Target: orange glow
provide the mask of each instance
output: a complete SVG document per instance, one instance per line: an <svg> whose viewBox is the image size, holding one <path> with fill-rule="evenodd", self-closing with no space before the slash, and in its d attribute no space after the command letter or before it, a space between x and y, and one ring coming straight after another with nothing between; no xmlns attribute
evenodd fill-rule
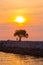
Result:
<svg viewBox="0 0 43 65"><path fill-rule="evenodd" d="M26 22L26 18L22 16L17 16L16 18L15 16L14 23L19 26L23 26Z"/></svg>
<svg viewBox="0 0 43 65"><path fill-rule="evenodd" d="M24 29L29 33L29 37L28 40L33 40L31 41L36 40L40 40L38 41L43 40L43 0L0 0L0 40L5 40L9 39L14 40L12 39L16 40L15 39L13 35L13 32L15 32L15 30L20 29ZM36 3L37 3L37 4L36 5ZM19 18L19 16L20 16L20 17ZM6 33L6 34L5 35L5 33Z"/></svg>

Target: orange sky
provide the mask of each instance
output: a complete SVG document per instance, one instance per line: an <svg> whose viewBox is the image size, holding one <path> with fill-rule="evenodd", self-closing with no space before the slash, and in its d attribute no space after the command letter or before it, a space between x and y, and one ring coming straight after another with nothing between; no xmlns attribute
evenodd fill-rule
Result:
<svg viewBox="0 0 43 65"><path fill-rule="evenodd" d="M26 29L26 30L29 34L29 38L26 40L30 40L34 41L32 40L37 41L35 40L40 41L42 40L43 42L43 0L0 0L0 40L9 40L7 39L12 40L10 39L14 40L15 39L13 35L14 31L17 29L22 29L20 28L24 29L22 28ZM18 15L23 16L28 20L26 21L27 23L22 26L19 26L15 24L14 20L16 16L20 16Z"/></svg>

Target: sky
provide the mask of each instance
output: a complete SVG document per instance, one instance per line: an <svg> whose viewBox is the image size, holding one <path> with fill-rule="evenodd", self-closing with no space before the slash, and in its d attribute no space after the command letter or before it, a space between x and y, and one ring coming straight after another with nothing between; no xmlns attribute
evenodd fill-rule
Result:
<svg viewBox="0 0 43 65"><path fill-rule="evenodd" d="M0 0L0 40L15 40L15 38L13 34L14 34L15 30L20 29L24 29L28 32L29 36L27 40L26 38L25 40L36 41L43 41L43 0ZM16 16L25 16L23 17L27 19L26 23L25 23L21 26L17 25L14 21L14 20ZM24 38L23 39L24 41Z"/></svg>

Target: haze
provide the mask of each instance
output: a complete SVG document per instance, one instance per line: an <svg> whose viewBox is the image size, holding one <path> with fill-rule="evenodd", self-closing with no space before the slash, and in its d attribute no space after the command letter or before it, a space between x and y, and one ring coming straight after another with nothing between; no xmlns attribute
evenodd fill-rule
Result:
<svg viewBox="0 0 43 65"><path fill-rule="evenodd" d="M24 29L28 32L29 36L30 37L26 40L39 41L43 41L43 0L0 0L0 40L15 40L15 36L14 38L13 33L14 33L16 29ZM18 15L23 16L28 20L26 21L27 23L22 26L19 26L14 23L14 20L16 16L20 16ZM24 40L24 39L23 38L23 40Z"/></svg>

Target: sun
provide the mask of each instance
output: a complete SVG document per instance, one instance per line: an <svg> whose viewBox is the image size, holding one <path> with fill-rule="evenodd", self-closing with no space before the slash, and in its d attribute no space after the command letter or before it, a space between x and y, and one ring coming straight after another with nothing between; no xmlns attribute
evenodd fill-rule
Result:
<svg viewBox="0 0 43 65"><path fill-rule="evenodd" d="M22 16L18 16L15 20L15 22L20 23L24 23L25 21L25 20Z"/></svg>

